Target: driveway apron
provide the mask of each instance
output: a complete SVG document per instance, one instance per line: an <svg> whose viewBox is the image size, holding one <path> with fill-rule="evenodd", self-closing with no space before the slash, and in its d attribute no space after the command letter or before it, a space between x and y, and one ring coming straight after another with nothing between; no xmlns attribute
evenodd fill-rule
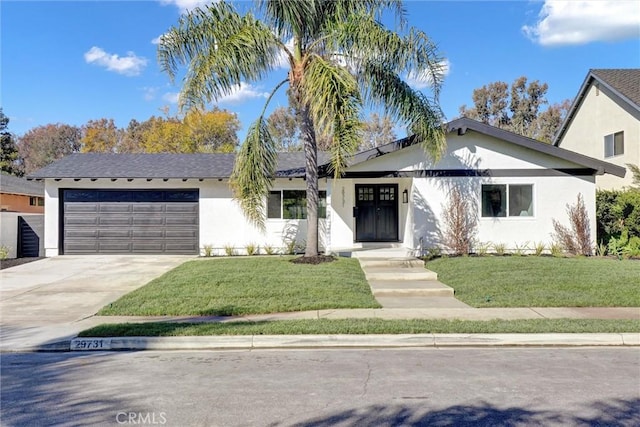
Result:
<svg viewBox="0 0 640 427"><path fill-rule="evenodd" d="M134 290L184 262L194 258L193 256L161 255L78 255L48 258L0 271L0 350L28 345L37 345L58 339L59 332L68 331L73 323L93 315L105 305Z"/></svg>

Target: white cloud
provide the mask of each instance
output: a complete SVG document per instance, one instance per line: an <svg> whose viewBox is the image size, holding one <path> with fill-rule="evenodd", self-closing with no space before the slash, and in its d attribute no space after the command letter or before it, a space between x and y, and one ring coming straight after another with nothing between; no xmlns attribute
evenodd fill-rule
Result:
<svg viewBox="0 0 640 427"><path fill-rule="evenodd" d="M250 84L242 82L239 88L224 96L217 101L220 103L239 104L249 99L260 98L267 98L270 94L267 92L261 92L256 88Z"/></svg>
<svg viewBox="0 0 640 427"><path fill-rule="evenodd" d="M179 8L181 12L187 12L191 10L214 2L216 0L160 0L162 5L174 5Z"/></svg>
<svg viewBox="0 0 640 427"><path fill-rule="evenodd" d="M277 68L286 69L290 67L289 58L289 57L285 51L284 50L279 53L279 56L277 62ZM290 38L285 44L286 47L289 52L293 52L293 45L294 39Z"/></svg>
<svg viewBox="0 0 640 427"><path fill-rule="evenodd" d="M161 37L162 39L163 35L160 35L155 38L151 40L151 43L155 45L159 44L161 41Z"/></svg>
<svg viewBox="0 0 640 427"><path fill-rule="evenodd" d="M257 98L267 98L270 94L267 92L262 92L250 84L242 82L240 87L234 90L230 93L219 98L217 102L220 103L235 104L239 104L247 100ZM179 92L167 92L162 97L163 101L173 104L177 104L179 100Z"/></svg>
<svg viewBox="0 0 640 427"><path fill-rule="evenodd" d="M539 14L537 23L532 26L523 25L522 30L526 36L535 42L545 46L581 44L597 41L610 41L640 37L640 3L636 0L589 1L582 0L568 1L546 0Z"/></svg>
<svg viewBox="0 0 640 427"><path fill-rule="evenodd" d="M158 89L157 87L143 87L139 89L143 91L143 96L146 101L151 101L155 99L157 95Z"/></svg>
<svg viewBox="0 0 640 427"><path fill-rule="evenodd" d="M162 97L163 100L172 104L177 104L179 100L179 95L181 95L177 92L166 92Z"/></svg>
<svg viewBox="0 0 640 427"><path fill-rule="evenodd" d="M433 76L430 71L426 71L420 74L412 73L407 76L407 82L411 87L415 89L420 90L430 87L433 83ZM450 63L448 59L444 59L446 60L441 61L439 65L441 75L441 79L445 77L449 74L450 70Z"/></svg>
<svg viewBox="0 0 640 427"><path fill-rule="evenodd" d="M102 49L94 46L84 54L85 61L90 64L94 64L105 68L109 71L113 71L119 74L130 76L135 76L140 74L147 65L147 59L143 57L138 57L132 52L128 52L127 56L121 57L116 54L109 54Z"/></svg>

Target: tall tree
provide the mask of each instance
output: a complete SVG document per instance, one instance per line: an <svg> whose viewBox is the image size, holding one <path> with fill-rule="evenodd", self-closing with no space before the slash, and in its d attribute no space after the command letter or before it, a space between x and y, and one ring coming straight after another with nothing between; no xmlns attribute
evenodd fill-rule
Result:
<svg viewBox="0 0 640 427"><path fill-rule="evenodd" d="M546 110L542 110L543 105L547 104L546 95L549 86L536 80L527 84L527 78L523 76L514 80L510 87L507 83L498 81L490 83L474 90L472 97L474 105L470 108L463 104L459 110L460 116L470 118L535 139L550 143L568 112L570 101L566 100L561 103L549 106Z"/></svg>
<svg viewBox="0 0 640 427"><path fill-rule="evenodd" d="M270 134L274 141L276 150L280 152L295 151L301 151L303 148L300 141L300 134L298 124L295 117L295 113L292 108L278 107L271 114L267 119L267 126Z"/></svg>
<svg viewBox="0 0 640 427"><path fill-rule="evenodd" d="M79 152L81 145L80 141L82 136L81 128L64 124L49 124L36 127L30 130L18 139L18 147L20 155L24 161L24 173L28 174L49 164L71 153Z"/></svg>
<svg viewBox="0 0 640 427"><path fill-rule="evenodd" d="M188 135L195 145L194 150L198 152L234 152L239 143L237 133L240 128L240 123L236 114L231 112L214 107L212 110L203 112L196 110L189 111L185 116L183 120L183 124Z"/></svg>
<svg viewBox="0 0 640 427"><path fill-rule="evenodd" d="M394 131L394 123L388 115L381 116L375 112L370 115L368 120L363 122L362 142L359 149L368 149L394 141L396 139L396 135Z"/></svg>
<svg viewBox="0 0 640 427"><path fill-rule="evenodd" d="M441 111L436 99L443 76L443 64L435 46L425 33L415 28L407 28L402 1L384 0L311 0L307 1L267 0L256 2L261 20L251 11L242 16L229 2L221 1L196 9L181 17L179 23L162 36L157 50L161 67L173 80L180 66L187 65L187 71L181 93L181 108L196 107L215 100L241 86L243 82L260 80L279 67L284 56L289 68L288 76L273 91L288 83L293 98L306 160L307 210L307 244L304 256L316 256L318 252L318 186L317 135L330 136L331 167L335 177L339 178L345 169L348 157L356 151L360 141L360 114L365 103L383 104L395 119L407 124L430 155L437 159L444 149L445 141ZM264 111L250 127L237 159L232 177L234 193L248 219L264 229L266 195L271 187L276 165L276 145L269 131ZM433 82L433 99L411 88L401 77L410 74L428 78ZM399 25L400 34L383 26L380 19L383 11L389 11Z"/></svg>
<svg viewBox="0 0 640 427"><path fill-rule="evenodd" d="M82 148L82 152L116 153L122 137L122 130L117 127L112 119L101 118L101 119L88 121L82 128L83 135L81 140Z"/></svg>
<svg viewBox="0 0 640 427"><path fill-rule="evenodd" d="M19 161L19 152L13 135L8 130L9 118L3 112L3 110L0 106L0 169L1 171L9 174L21 176L22 175L22 171L18 163Z"/></svg>

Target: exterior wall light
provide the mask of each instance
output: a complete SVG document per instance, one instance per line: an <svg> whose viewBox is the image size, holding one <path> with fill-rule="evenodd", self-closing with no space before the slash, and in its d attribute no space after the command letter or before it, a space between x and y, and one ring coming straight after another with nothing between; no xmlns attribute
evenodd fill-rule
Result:
<svg viewBox="0 0 640 427"><path fill-rule="evenodd" d="M402 193L402 202L403 204L407 204L408 202L408 190L406 189L404 189Z"/></svg>

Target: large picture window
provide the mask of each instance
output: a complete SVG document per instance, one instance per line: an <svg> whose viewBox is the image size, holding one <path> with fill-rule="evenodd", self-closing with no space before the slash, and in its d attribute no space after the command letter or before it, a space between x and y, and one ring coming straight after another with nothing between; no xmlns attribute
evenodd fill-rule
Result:
<svg viewBox="0 0 640 427"><path fill-rule="evenodd" d="M307 219L307 208L306 191L302 190L279 190L270 192L267 203L267 210L268 218L273 219ZM319 191L319 195L318 218L326 218L326 191Z"/></svg>
<svg viewBox="0 0 640 427"><path fill-rule="evenodd" d="M604 138L604 154L605 158L616 156L624 154L624 134L623 131L612 134L606 135Z"/></svg>
<svg viewBox="0 0 640 427"><path fill-rule="evenodd" d="M482 217L496 217L533 216L533 185L529 184L493 184L489 185L482 185L482 192L481 196L482 206Z"/></svg>

